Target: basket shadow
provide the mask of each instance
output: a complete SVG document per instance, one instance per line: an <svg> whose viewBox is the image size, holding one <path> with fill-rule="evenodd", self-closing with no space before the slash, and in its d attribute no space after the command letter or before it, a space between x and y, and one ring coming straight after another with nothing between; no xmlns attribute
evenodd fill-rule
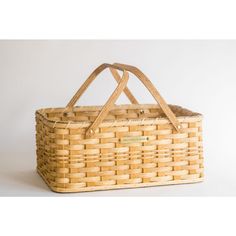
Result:
<svg viewBox="0 0 236 236"><path fill-rule="evenodd" d="M48 187L47 186L42 179L38 174L36 170L27 170L25 171L19 171L9 174L8 179L11 179L16 184L19 186L21 186L25 189L26 188L32 190L37 190L35 189L49 191Z"/></svg>

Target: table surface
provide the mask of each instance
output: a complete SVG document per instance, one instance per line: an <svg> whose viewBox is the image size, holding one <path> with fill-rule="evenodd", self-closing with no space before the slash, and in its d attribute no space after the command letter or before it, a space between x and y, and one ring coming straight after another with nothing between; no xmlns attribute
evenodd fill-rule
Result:
<svg viewBox="0 0 236 236"><path fill-rule="evenodd" d="M203 181L205 182L190 184L174 185L149 187L130 189L111 190L90 192L76 193L64 194L52 192L37 173L35 169L36 165L35 155L31 153L9 153L5 154L1 154L0 165L0 196L54 196L58 197L73 196L77 196L81 197L86 196L129 196L133 197L150 196L236 196L236 185L235 176L224 175L223 173L209 174L204 174L208 177Z"/></svg>

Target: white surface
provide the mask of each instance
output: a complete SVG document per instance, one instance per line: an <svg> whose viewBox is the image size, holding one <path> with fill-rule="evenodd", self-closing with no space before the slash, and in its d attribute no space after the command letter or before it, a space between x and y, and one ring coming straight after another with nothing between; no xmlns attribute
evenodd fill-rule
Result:
<svg viewBox="0 0 236 236"><path fill-rule="evenodd" d="M167 0L169 1L156 0L142 1L134 1L120 0L114 4L107 0L70 1L70 4L66 4L63 0L41 0L38 4L31 0L10 0L6 1L2 1L0 11L0 32L3 38L40 39L48 38L55 39L61 38L66 39L86 39L90 38L103 39L132 39L136 38L143 39L203 39L236 39L235 14L235 10L236 4L234 0L197 0L197 3L189 0Z"/></svg>
<svg viewBox="0 0 236 236"><path fill-rule="evenodd" d="M140 68L152 81L168 103L178 104L204 114L204 143L206 175L206 182L195 184L109 191L73 194L74 196L209 196L236 195L236 159L234 150L236 129L235 125L236 85L236 41L199 41L174 40L170 41L0 41L0 98L1 111L0 122L1 126L0 139L0 149L1 153L0 166L0 195L15 196L67 196L63 194L51 193L35 171L35 146L34 113L36 109L43 107L52 107L65 106L76 90L95 67L104 62L118 62L132 64ZM103 73L103 78L96 81L82 98L79 104L88 105L103 104L116 85L108 73ZM129 85L139 101L143 103L153 102L149 94L132 77ZM120 103L126 103L127 99L122 96Z"/></svg>

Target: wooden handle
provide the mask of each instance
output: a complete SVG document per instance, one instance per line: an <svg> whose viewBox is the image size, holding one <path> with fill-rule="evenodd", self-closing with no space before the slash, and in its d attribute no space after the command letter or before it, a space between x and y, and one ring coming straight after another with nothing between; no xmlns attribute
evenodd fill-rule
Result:
<svg viewBox="0 0 236 236"><path fill-rule="evenodd" d="M165 101L157 90L151 82L144 73L134 66L117 63L112 64L124 70L126 70L132 73L142 82L152 95L154 98L158 103L167 117L173 125L178 132L180 132L182 128L181 124L180 124L175 115L171 110Z"/></svg>
<svg viewBox="0 0 236 236"><path fill-rule="evenodd" d="M67 105L67 107L73 107L75 104L87 89L89 86L101 72L107 68L110 68L111 72L117 83L119 83L121 79L120 76L116 70L117 69L123 71L124 71L123 69L117 66L106 63L105 63L101 65L94 70L87 79L82 85L72 98ZM130 101L130 102L134 104L138 104L138 102L130 91L127 87L125 87L124 92Z"/></svg>
<svg viewBox="0 0 236 236"><path fill-rule="evenodd" d="M124 70L123 75L117 87L112 94L106 103L103 107L99 114L91 125L86 131L86 137L90 137L92 136L99 125L104 119L106 117L110 110L114 105L114 104L119 97L121 93L122 93L126 86L129 78L129 76L128 72Z"/></svg>
<svg viewBox="0 0 236 236"><path fill-rule="evenodd" d="M134 96L127 86L126 86L124 90L124 92L132 104L139 104L135 97ZM118 84L119 82L121 79L121 78L119 74L116 69L115 69L111 67L109 68L113 76L117 82Z"/></svg>
<svg viewBox="0 0 236 236"><path fill-rule="evenodd" d="M118 86L104 106L100 112L98 116L92 124L86 131L86 136L90 137L95 131L95 130L104 119L112 107L122 91L126 91L126 94L132 103L138 103L126 86L128 79L128 71L132 73L142 82L152 95L159 104L162 110L178 132L181 132L182 127L178 120L165 101L159 93L151 82L146 76L146 75L137 68L133 66L123 64L115 63L113 65L105 63L95 69L92 73L76 93L70 101L66 107L73 107L74 105L98 74L100 74L104 69L109 68L117 82L118 82ZM123 75L121 79L120 76L116 70L123 71Z"/></svg>

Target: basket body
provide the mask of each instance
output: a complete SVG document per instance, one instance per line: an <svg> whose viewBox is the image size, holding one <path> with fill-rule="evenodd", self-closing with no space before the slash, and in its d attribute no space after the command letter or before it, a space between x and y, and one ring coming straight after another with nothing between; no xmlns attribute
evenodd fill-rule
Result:
<svg viewBox="0 0 236 236"><path fill-rule="evenodd" d="M182 126L182 132L177 132L167 119L158 105L123 105L121 106L114 106L95 132L93 136L89 138L85 136L86 130L98 115L102 107L74 107L72 111L66 108L43 109L36 111L36 132L37 154L37 170L51 189L57 192L76 192L111 189L176 184L198 182L203 180L203 161L202 138L202 115L177 106L169 106ZM142 108L142 114L139 113Z"/></svg>

